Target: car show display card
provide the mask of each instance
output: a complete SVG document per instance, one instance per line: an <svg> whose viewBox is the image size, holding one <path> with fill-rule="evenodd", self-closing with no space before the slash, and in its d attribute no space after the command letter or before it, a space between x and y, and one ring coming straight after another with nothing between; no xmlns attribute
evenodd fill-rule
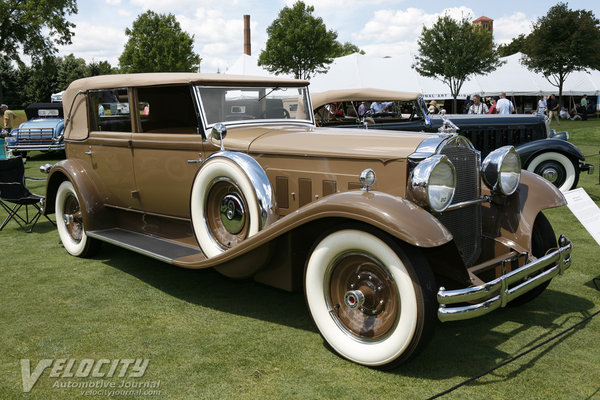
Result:
<svg viewBox="0 0 600 400"><path fill-rule="evenodd" d="M596 241L600 246L600 209L590 197L583 188L578 188L565 192L564 195L567 201L567 206L584 227Z"/></svg>

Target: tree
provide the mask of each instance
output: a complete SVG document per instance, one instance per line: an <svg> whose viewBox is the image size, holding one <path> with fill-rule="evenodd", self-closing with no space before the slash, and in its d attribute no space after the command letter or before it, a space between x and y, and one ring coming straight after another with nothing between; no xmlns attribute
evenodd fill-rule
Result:
<svg viewBox="0 0 600 400"><path fill-rule="evenodd" d="M131 29L127 28L125 32L129 38L119 59L121 69L124 73L141 72L193 72L198 70L201 60L200 56L193 52L193 40L194 36L182 31L180 25L173 14L158 14L152 11L148 11L138 16Z"/></svg>
<svg viewBox="0 0 600 400"><path fill-rule="evenodd" d="M349 42L342 43L336 40L335 44L334 53L332 56L335 58L341 57L352 54L357 53L363 55L366 53L357 46Z"/></svg>
<svg viewBox="0 0 600 400"><path fill-rule="evenodd" d="M99 61L101 62L92 61L88 66L89 76L105 75L118 73L118 69L111 66L111 64L107 61Z"/></svg>
<svg viewBox="0 0 600 400"><path fill-rule="evenodd" d="M448 85L453 99L453 107L456 112L457 106L456 99L465 81L470 75L487 73L496 69L501 63L498 58L498 53L494 45L491 32L478 27L474 27L469 19L463 18L459 22L447 15L438 18L434 25L430 28L423 27L421 35L418 40L419 53L415 58L414 68L423 76L436 78Z"/></svg>
<svg viewBox="0 0 600 400"><path fill-rule="evenodd" d="M500 57L506 57L515 54L519 52L523 53L526 51L525 47L526 37L524 34L520 34L519 36L513 39L510 43L506 44L502 44L498 46L498 52Z"/></svg>
<svg viewBox="0 0 600 400"><path fill-rule="evenodd" d="M54 0L50 1L28 0L2 0L0 4L0 55L19 62L21 61L20 52L34 58L42 58L50 56L56 52L56 45L71 44L72 29L76 25L66 20L66 15L78 13L76 0ZM3 102L2 86L0 86L0 102Z"/></svg>
<svg viewBox="0 0 600 400"><path fill-rule="evenodd" d="M298 79L309 79L313 74L327 71L327 65L331 63L336 53L337 33L327 29L321 18L312 16L315 7L306 5L301 1L297 1L291 8L285 7L279 12L278 16L267 29L268 38L265 49L259 54L258 65L265 66L268 71L277 74L284 73L293 75Z"/></svg>
<svg viewBox="0 0 600 400"><path fill-rule="evenodd" d="M65 90L72 81L89 76L89 69L84 59L80 58L76 58L72 53L57 61L57 77L56 86L58 91Z"/></svg>
<svg viewBox="0 0 600 400"><path fill-rule="evenodd" d="M597 50L600 46L600 32L599 21L590 10L571 10L566 3L559 3L549 9L546 16L541 17L534 23L532 32L527 38L525 55L522 61L529 69L543 74L550 83L558 88L559 94L559 103L562 104L562 95L563 85L567 77L571 72L583 70L587 68L600 68L600 54Z"/></svg>

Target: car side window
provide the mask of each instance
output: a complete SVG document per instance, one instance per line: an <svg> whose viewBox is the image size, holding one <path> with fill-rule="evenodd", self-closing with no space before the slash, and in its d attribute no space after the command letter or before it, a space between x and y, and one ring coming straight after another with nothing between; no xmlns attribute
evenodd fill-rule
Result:
<svg viewBox="0 0 600 400"><path fill-rule="evenodd" d="M140 115L141 127L141 132L158 133L196 133L198 122L190 86L159 86L153 87L139 88L137 93L138 101L138 111Z"/></svg>
<svg viewBox="0 0 600 400"><path fill-rule="evenodd" d="M123 88L117 89L107 89L90 91L89 96L89 101L90 131L96 131L131 132L131 116L129 106L129 98L127 89Z"/></svg>

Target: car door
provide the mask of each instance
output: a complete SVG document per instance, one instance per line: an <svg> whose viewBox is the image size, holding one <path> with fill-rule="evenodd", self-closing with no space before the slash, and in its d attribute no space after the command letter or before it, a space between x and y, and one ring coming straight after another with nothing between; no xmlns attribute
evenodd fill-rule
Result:
<svg viewBox="0 0 600 400"><path fill-rule="evenodd" d="M116 88L90 91L88 101L90 124L90 132L88 142L89 148L85 153L90 159L92 167L102 179L100 183L104 188L104 201L106 205L127 208L137 208L139 204L133 195L136 185L132 159L131 137L132 133L132 119L129 110L129 103L130 91L125 88Z"/></svg>
<svg viewBox="0 0 600 400"><path fill-rule="evenodd" d="M190 218L189 204L190 192L195 174L200 165L203 142L202 137L198 132L197 114L190 86L173 86L143 87L136 89L135 96L137 127L132 136L133 162L137 187L137 196L141 207L145 212L181 218Z"/></svg>

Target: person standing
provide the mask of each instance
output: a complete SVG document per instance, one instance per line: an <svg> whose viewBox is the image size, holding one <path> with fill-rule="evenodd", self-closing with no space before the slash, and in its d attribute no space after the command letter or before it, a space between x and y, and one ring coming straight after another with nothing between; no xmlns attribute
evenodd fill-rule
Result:
<svg viewBox="0 0 600 400"><path fill-rule="evenodd" d="M546 114L545 113L547 105L546 101L544 98L544 96L540 96L538 102L537 109L537 113L540 115Z"/></svg>
<svg viewBox="0 0 600 400"><path fill-rule="evenodd" d="M559 104L554 94L551 94L547 101L547 104L548 116L551 123L553 117L555 118L558 125L560 125L559 116Z"/></svg>
<svg viewBox="0 0 600 400"><path fill-rule="evenodd" d="M506 98L506 94L505 92L501 92L499 97L500 97L496 104L496 109L498 110L498 114L509 114L513 113L514 109L514 106L512 102Z"/></svg>
<svg viewBox="0 0 600 400"><path fill-rule="evenodd" d="M587 94L584 94L580 101L580 109L579 111L582 115L582 120L587 120L587 113L588 107Z"/></svg>
<svg viewBox="0 0 600 400"><path fill-rule="evenodd" d="M468 114L486 114L490 111L489 110L486 104L481 101L481 96L477 94L473 96L473 102L470 106L468 110Z"/></svg>
<svg viewBox="0 0 600 400"><path fill-rule="evenodd" d="M495 98L491 98L490 101L491 105L489 108L488 114L497 114L497 107L496 109L497 102Z"/></svg>
<svg viewBox="0 0 600 400"><path fill-rule="evenodd" d="M0 106L0 113L2 114L3 118L3 127L9 134L13 127L15 117L14 113L8 109L8 105L3 104L1 105Z"/></svg>

